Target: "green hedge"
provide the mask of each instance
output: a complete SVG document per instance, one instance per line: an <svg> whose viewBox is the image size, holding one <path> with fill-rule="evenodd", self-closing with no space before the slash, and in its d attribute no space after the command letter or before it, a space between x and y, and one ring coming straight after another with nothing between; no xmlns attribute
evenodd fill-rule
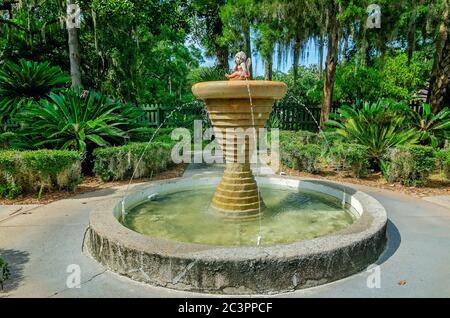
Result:
<svg viewBox="0 0 450 318"><path fill-rule="evenodd" d="M446 149L441 150L435 153L437 167L441 173L443 173L446 178L450 178L450 150Z"/></svg>
<svg viewBox="0 0 450 318"><path fill-rule="evenodd" d="M281 154L281 161L290 168L308 172L315 173L319 171L318 165L320 160L321 152L321 146L314 144L309 144L303 145L296 143L292 143L290 144L285 144L282 149Z"/></svg>
<svg viewBox="0 0 450 318"><path fill-rule="evenodd" d="M35 151L0 151L0 196L12 198L22 193L32 193L39 192L39 196L45 190L52 190L56 189L61 190L74 190L81 180L80 156L77 152L61 150L37 150Z"/></svg>
<svg viewBox="0 0 450 318"><path fill-rule="evenodd" d="M156 132L157 128L143 127L139 127L129 131L130 139L133 142L148 142ZM156 141L168 143L172 142L171 138L171 134L174 128L160 128L152 141L158 142Z"/></svg>
<svg viewBox="0 0 450 318"><path fill-rule="evenodd" d="M115 147L99 148L94 151L94 172L97 177L104 181L118 180L122 180L131 178L132 174L136 170L134 178L150 177L158 172L166 169L171 163L171 150L173 143L154 142L149 145L146 150L147 143L131 143L125 146ZM141 162L138 161L144 152Z"/></svg>
<svg viewBox="0 0 450 318"><path fill-rule="evenodd" d="M289 143L293 142L301 144L315 144L319 142L319 136L315 133L307 131L303 131L299 130L301 131L280 131L279 137L280 139L280 145L284 143Z"/></svg>
<svg viewBox="0 0 450 318"><path fill-rule="evenodd" d="M367 175L369 166L368 147L357 144L336 143L335 145L331 146L327 153L327 160L333 165L335 169L349 172L352 176L357 178L362 177Z"/></svg>
<svg viewBox="0 0 450 318"><path fill-rule="evenodd" d="M381 165L383 174L387 181L392 182L400 182L405 185L411 186L419 186L425 184L429 175L435 170L435 164L434 151L432 147L414 145L412 146L401 146L388 150Z"/></svg>

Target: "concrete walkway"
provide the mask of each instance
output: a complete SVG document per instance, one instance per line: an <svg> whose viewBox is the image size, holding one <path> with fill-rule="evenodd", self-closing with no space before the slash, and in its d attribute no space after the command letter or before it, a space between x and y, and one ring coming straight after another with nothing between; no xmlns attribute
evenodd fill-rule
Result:
<svg viewBox="0 0 450 318"><path fill-rule="evenodd" d="M200 297L208 295L182 292L141 284L107 271L81 250L84 234L88 224L89 213L99 202L123 195L124 187L103 190L82 195L35 208L26 213L12 215L0 221L0 254L9 262L13 276L7 283L5 292L0 292L0 297ZM313 288L280 295L284 297L450 297L450 209L434 203L389 191L353 185L353 187L368 193L377 199L386 207L390 221L388 226L389 246L378 261L380 272L381 284L380 288L367 288L367 281L374 271L361 273L333 283ZM78 265L81 271L81 288L68 288L66 282L69 276L67 269L72 264ZM208 172L209 167L191 166L186 174L193 175ZM216 173L220 172L220 168L216 168Z"/></svg>

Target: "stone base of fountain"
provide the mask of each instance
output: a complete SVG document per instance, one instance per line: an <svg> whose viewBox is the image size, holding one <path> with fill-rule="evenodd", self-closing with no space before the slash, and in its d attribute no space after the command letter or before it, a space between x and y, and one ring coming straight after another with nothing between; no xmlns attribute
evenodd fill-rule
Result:
<svg viewBox="0 0 450 318"><path fill-rule="evenodd" d="M122 214L122 200L104 202L91 212L89 228L84 245L93 258L110 270L135 280L153 285L188 291L225 294L267 294L285 292L328 283L362 271L375 262L385 248L387 216L384 208L380 203L368 195L348 187L316 180L307 181L296 178L265 177L257 179L261 186L282 189L304 189L332 196L349 205L358 216L357 220L346 228L330 235L308 240L285 244L262 246L234 246L228 247L198 244L168 240L144 235L133 231L121 224L118 219ZM139 186L124 198L126 210L146 201L154 192L162 195L204 187L214 187L219 184L220 178L183 178L165 181L154 182L149 186Z"/></svg>
<svg viewBox="0 0 450 318"><path fill-rule="evenodd" d="M257 184L249 164L231 163L226 164L224 174L217 188L211 204L211 209L216 212L220 216L228 220L250 221L260 217L265 206L262 197L258 192Z"/></svg>

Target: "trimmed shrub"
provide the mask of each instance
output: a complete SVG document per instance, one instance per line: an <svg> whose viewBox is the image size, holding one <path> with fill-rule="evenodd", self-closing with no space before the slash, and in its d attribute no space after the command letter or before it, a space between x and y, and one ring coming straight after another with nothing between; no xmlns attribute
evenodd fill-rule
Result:
<svg viewBox="0 0 450 318"><path fill-rule="evenodd" d="M156 132L157 128L145 127L138 127L140 128L136 128L129 131L130 136L130 140L133 142L148 142ZM173 128L160 128L158 132L155 136L153 140L153 141L157 141L161 142L168 143L172 142L171 138L171 134L173 130Z"/></svg>
<svg viewBox="0 0 450 318"><path fill-rule="evenodd" d="M327 160L333 165L336 170L346 171L350 173L351 176L359 178L365 176L368 172L369 164L368 147L356 144L337 143L330 148L327 154Z"/></svg>
<svg viewBox="0 0 450 318"><path fill-rule="evenodd" d="M425 184L428 176L434 171L435 167L434 151L432 147L422 146L414 145L416 146L400 146L396 148L389 149L384 157L385 159L382 163L382 172L387 181L392 182L400 182L405 185L419 186Z"/></svg>
<svg viewBox="0 0 450 318"><path fill-rule="evenodd" d="M131 143L125 146L115 147L99 148L94 151L94 174L103 181L122 180L131 178L135 171L134 178L150 177L156 173L164 170L171 164L171 148L172 144L168 143L155 142L150 144L146 150L147 143ZM140 159L142 155L142 161Z"/></svg>
<svg viewBox="0 0 450 318"><path fill-rule="evenodd" d="M5 280L6 281L10 277L10 273L8 265L9 264L0 257L0 289L3 290Z"/></svg>
<svg viewBox="0 0 450 318"><path fill-rule="evenodd" d="M319 171L318 165L321 153L321 149L319 145L311 144L301 145L297 143L285 144L281 152L281 159L284 164L291 168L312 173L315 173Z"/></svg>
<svg viewBox="0 0 450 318"><path fill-rule="evenodd" d="M450 178L450 150L445 150L445 149L435 153L437 167L441 173L443 173L446 178Z"/></svg>
<svg viewBox="0 0 450 318"><path fill-rule="evenodd" d="M337 132L331 131L322 131L316 135L318 135L318 143L327 149L328 148L334 145L335 143L343 141L343 137L339 134Z"/></svg>
<svg viewBox="0 0 450 318"><path fill-rule="evenodd" d="M315 133L307 131L303 131L299 130L301 131L280 131L280 144L293 142L303 144L314 144L318 143L319 139L318 135Z"/></svg>
<svg viewBox="0 0 450 318"><path fill-rule="evenodd" d="M39 192L39 197L44 190L68 190L73 191L81 180L80 155L76 151L54 150L39 150L35 151L0 151L0 195L11 198L15 197L23 192L28 193Z"/></svg>

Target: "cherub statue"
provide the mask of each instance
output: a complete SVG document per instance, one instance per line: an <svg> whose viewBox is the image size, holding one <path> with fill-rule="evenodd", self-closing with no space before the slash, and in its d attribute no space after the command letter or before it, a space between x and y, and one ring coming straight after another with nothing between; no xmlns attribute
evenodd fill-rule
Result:
<svg viewBox="0 0 450 318"><path fill-rule="evenodd" d="M242 52L238 52L235 56L235 65L233 69L233 73L231 74L227 74L225 75L228 80L242 80L249 79L250 77L250 71L251 59L247 57L245 53L241 51Z"/></svg>

